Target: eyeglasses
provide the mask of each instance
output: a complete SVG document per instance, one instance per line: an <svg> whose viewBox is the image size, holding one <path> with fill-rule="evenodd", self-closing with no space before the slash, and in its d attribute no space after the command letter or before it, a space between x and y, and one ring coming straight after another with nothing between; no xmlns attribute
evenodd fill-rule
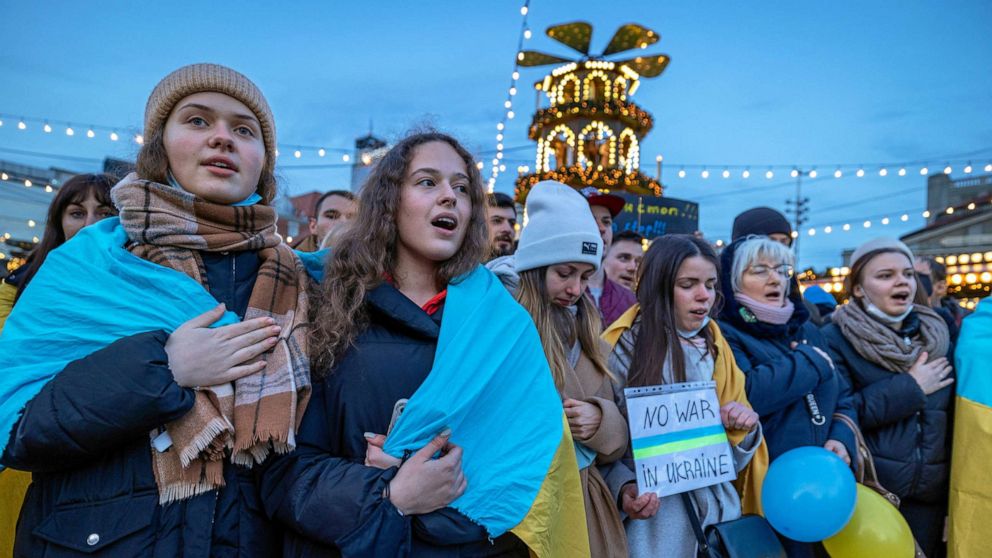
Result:
<svg viewBox="0 0 992 558"><path fill-rule="evenodd" d="M794 270L793 266L786 264L776 266L756 265L748 267L747 271L753 275L762 278L767 278L772 271L774 271L784 278L791 278L794 274Z"/></svg>

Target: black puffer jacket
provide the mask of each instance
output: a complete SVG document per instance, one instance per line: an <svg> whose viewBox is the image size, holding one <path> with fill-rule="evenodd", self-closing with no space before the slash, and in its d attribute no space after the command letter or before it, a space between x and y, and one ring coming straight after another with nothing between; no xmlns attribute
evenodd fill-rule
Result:
<svg viewBox="0 0 992 558"><path fill-rule="evenodd" d="M852 431L842 423L832 420L833 413L842 413L857 421L849 387L826 359L815 351L813 346L827 353L827 344L817 327L812 323L795 278L791 279L789 298L794 306L793 315L786 324L774 324L762 322L736 300L731 285L731 272L735 251L743 240L738 240L721 253L721 287L724 299L719 319L720 327L746 380L745 387L748 399L755 411L759 413L771 460L789 450L804 446L823 446L829 438L842 442L852 457L856 455L855 439ZM795 349L790 346L794 341L797 345Z"/></svg>
<svg viewBox="0 0 992 558"><path fill-rule="evenodd" d="M386 434L397 400L411 397L432 369L443 309L430 316L391 285L382 284L365 297L371 323L328 375L319 381L315 374L314 391L297 437L297 451L270 459L262 476L262 499L268 512L293 530L286 533L285 555L296 557L335 556L374 557L424 556L435 557L528 556L527 548L513 534L506 534L490 543L484 529L453 509L445 508L425 515L401 516L390 502L382 497L384 487L396 475L397 468L383 470L365 466L366 432Z"/></svg>
<svg viewBox="0 0 992 558"><path fill-rule="evenodd" d="M169 336L161 330L123 338L87 357L70 363L30 401L14 430L2 458L3 465L33 472L33 482L27 493L17 528L14 555L19 558L86 556L175 558L234 558L278 556L278 535L262 511L252 471L225 463L223 489L160 507L153 469L149 431L184 415L194 404L194 390L178 386L173 379L164 346ZM210 293L243 317L260 262L254 251L232 254L203 254Z"/></svg>
<svg viewBox="0 0 992 558"><path fill-rule="evenodd" d="M953 384L927 396L909 374L891 372L863 358L846 339L837 324L828 324L822 331L830 348L830 353L838 370L852 386L854 405L858 412L861 427L874 459L881 484L901 497L933 504L946 503L948 484L951 434L950 424ZM919 319L914 311L905 319L901 335L912 338L919 333ZM950 350L947 357L953 361Z"/></svg>

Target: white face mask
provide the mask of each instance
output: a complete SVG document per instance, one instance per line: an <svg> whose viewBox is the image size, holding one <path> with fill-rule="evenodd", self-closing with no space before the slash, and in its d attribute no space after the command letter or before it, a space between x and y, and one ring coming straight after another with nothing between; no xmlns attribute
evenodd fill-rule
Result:
<svg viewBox="0 0 992 558"><path fill-rule="evenodd" d="M696 336L707 326L710 321L710 318L707 314L704 318L702 323L699 328L692 331L686 331L679 329L677 329L679 336L685 339L690 339Z"/></svg>
<svg viewBox="0 0 992 558"><path fill-rule="evenodd" d="M864 296L864 300L866 301L865 308L866 312L880 320L892 324L896 324L902 322L914 309L912 302L904 312L897 316L893 316L886 313L876 306L870 299L866 291L863 290Z"/></svg>

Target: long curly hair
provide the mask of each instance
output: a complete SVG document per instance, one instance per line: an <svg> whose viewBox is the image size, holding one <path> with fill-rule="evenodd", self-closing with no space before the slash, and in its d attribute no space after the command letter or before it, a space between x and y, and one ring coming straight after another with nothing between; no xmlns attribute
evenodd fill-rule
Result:
<svg viewBox="0 0 992 558"><path fill-rule="evenodd" d="M435 269L435 282L439 289L475 268L481 262L488 250L488 234L486 222L486 200L481 177L471 154L453 137L436 131L412 133L392 147L373 168L360 192L358 213L326 264L324 279L312 297L310 350L313 372L318 376L325 376L331 372L336 362L368 325L368 317L364 302L367 294L395 272L398 237L396 219L402 186L417 147L431 142L442 142L451 146L463 160L470 180L469 193L472 206L466 234L458 251L449 259L438 264Z"/></svg>

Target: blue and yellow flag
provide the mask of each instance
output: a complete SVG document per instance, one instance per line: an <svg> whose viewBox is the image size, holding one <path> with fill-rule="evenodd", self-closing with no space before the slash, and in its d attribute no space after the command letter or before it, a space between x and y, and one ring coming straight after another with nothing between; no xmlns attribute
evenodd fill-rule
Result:
<svg viewBox="0 0 992 558"><path fill-rule="evenodd" d="M992 459L992 358L992 300L986 298L980 303L976 312L964 320L955 352L955 364L957 391L955 406L954 429L950 486L950 515L948 548L950 557L965 558L987 555L988 542L983 528L992 516L992 485L989 481L987 471Z"/></svg>
<svg viewBox="0 0 992 558"><path fill-rule="evenodd" d="M573 443L537 331L529 314L515 302L493 273L481 266L449 285L433 367L426 380L413 395L387 439L384 451L400 458L406 450L417 451L447 426L451 431L451 442L463 448L462 467L468 481L467 490L450 506L484 527L493 539L511 530L539 557L577 557L590 556L583 497Z"/></svg>

